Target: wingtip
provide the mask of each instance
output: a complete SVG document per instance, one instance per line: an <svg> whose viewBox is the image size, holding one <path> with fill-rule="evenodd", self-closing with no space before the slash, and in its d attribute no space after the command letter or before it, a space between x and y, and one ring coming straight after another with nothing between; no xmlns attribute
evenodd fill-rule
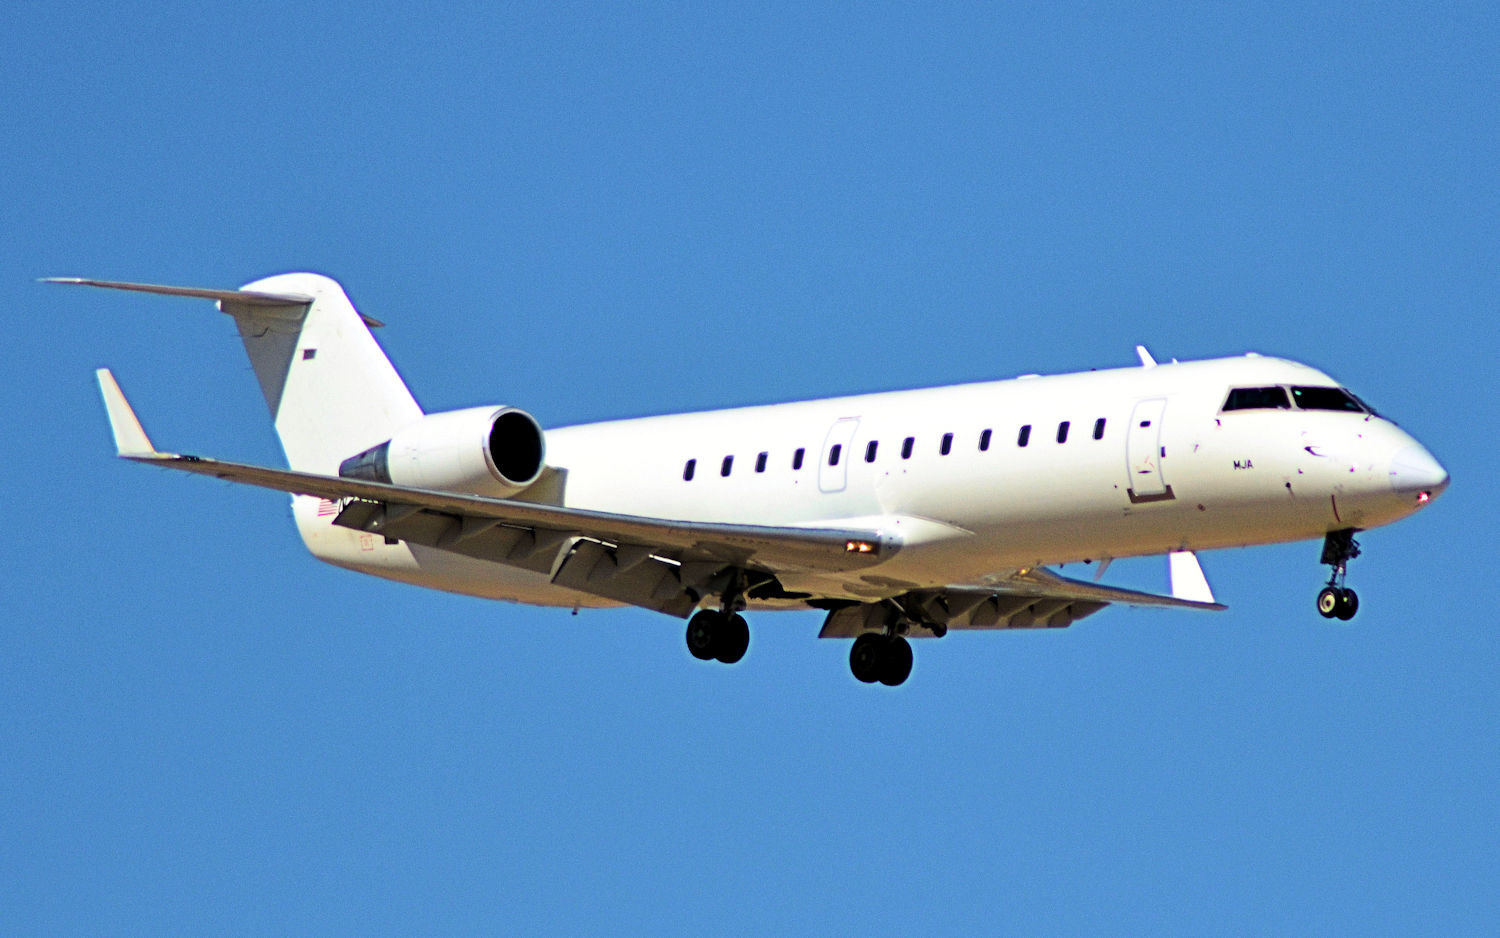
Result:
<svg viewBox="0 0 1500 938"><path fill-rule="evenodd" d="M1196 555L1193 551L1183 550L1169 552L1169 577L1172 595L1179 599L1224 608L1217 602Z"/></svg>
<svg viewBox="0 0 1500 938"><path fill-rule="evenodd" d="M142 427L135 413L120 388L109 368L98 368L96 374L107 412L118 455L124 457L157 456L157 452Z"/></svg>

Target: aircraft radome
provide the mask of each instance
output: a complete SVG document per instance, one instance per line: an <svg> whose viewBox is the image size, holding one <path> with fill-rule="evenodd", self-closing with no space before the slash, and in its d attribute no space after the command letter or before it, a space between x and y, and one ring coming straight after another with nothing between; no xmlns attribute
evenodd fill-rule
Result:
<svg viewBox="0 0 1500 938"><path fill-rule="evenodd" d="M821 637L853 639L849 665L859 681L901 685L913 667L909 638L944 636L950 629L1064 627L1113 603L1218 610L1194 551L1320 538L1331 578L1316 600L1322 616L1349 619L1358 607L1345 567L1359 553L1354 534L1416 513L1448 486L1448 474L1424 447L1326 374L1298 362L1256 355L1157 365L1142 348L1140 366L547 429L524 410L502 405L424 414L338 283L319 274L291 273L255 281L236 291L69 279L59 282L209 299L234 319L270 409L289 470L156 451L108 369L97 373L120 457L291 493L295 523L310 553L331 564L407 583L495 599L564 607L638 606L687 619L686 644L697 659L738 662L749 647L744 609L817 609L826 612ZM1061 577L1049 565L1168 554L1171 594L1158 595Z"/></svg>

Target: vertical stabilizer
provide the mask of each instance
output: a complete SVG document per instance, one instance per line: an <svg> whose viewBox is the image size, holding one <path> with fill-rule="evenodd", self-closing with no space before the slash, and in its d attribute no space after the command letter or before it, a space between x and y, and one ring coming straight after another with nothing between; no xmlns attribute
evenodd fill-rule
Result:
<svg viewBox="0 0 1500 938"><path fill-rule="evenodd" d="M422 416L421 409L339 284L326 276L309 273L288 273L245 284L246 300L228 296L219 300L220 309L234 318L269 408L289 466L294 470L336 475L341 460L390 438L396 430ZM266 304L252 299L265 294L303 296L311 299L304 305Z"/></svg>

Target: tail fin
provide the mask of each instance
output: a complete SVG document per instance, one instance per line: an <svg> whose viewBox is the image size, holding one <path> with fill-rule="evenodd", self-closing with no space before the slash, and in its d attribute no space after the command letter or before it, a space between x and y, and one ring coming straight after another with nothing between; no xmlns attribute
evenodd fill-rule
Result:
<svg viewBox="0 0 1500 938"><path fill-rule="evenodd" d="M288 273L248 283L241 289L257 293L301 295L311 301L291 308L223 298L220 309L233 316L271 412L290 469L336 475L341 460L390 438L396 430L422 416L423 412L337 281L312 273Z"/></svg>
<svg viewBox="0 0 1500 938"><path fill-rule="evenodd" d="M313 273L289 273L256 280L237 291L176 287L67 278L53 279L58 282L217 300L221 310L234 318L271 413L288 465L295 470L336 476L341 460L390 438L396 430L422 416L421 409L369 330L374 321L360 316L337 281Z"/></svg>

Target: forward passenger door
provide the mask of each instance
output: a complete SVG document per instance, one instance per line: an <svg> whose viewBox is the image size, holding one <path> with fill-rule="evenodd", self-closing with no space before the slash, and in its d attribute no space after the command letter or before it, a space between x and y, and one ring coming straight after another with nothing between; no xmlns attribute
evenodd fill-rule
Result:
<svg viewBox="0 0 1500 938"><path fill-rule="evenodd" d="M1164 397L1139 401L1134 407L1127 435L1128 495L1132 503L1166 500L1174 498L1171 488L1165 481L1163 467L1165 452L1161 442L1161 425L1167 401Z"/></svg>

